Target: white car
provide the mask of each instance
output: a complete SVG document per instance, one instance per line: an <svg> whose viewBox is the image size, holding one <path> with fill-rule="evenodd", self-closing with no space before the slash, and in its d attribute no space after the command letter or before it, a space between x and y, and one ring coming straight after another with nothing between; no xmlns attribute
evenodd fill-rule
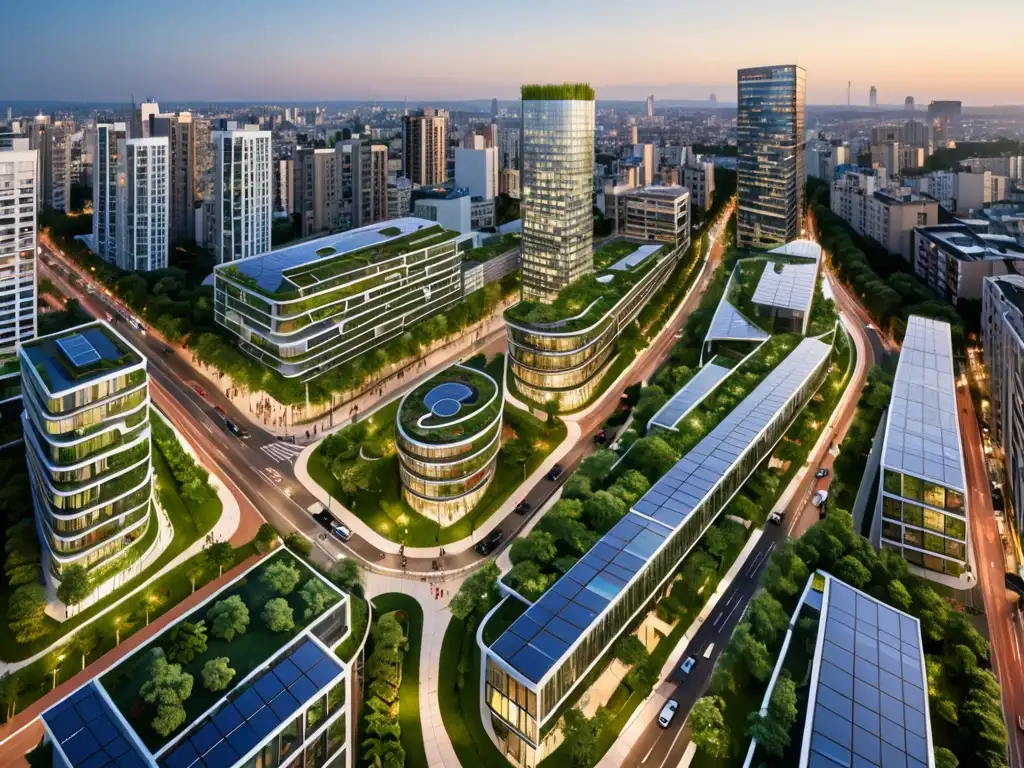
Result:
<svg viewBox="0 0 1024 768"><path fill-rule="evenodd" d="M667 728L671 722L679 706L677 701L673 699L669 699L664 706L661 711L658 718L658 724L663 728Z"/></svg>
<svg viewBox="0 0 1024 768"><path fill-rule="evenodd" d="M684 675L688 675L692 670L696 662L695 658L691 656L686 658L682 665L681 664L680 670Z"/></svg>
<svg viewBox="0 0 1024 768"><path fill-rule="evenodd" d="M339 524L334 526L331 530L332 534L341 541L348 541L351 537L351 531L344 525Z"/></svg>
<svg viewBox="0 0 1024 768"><path fill-rule="evenodd" d="M812 503L814 507L820 508L824 504L828 498L828 490L818 490L814 495L812 499Z"/></svg>

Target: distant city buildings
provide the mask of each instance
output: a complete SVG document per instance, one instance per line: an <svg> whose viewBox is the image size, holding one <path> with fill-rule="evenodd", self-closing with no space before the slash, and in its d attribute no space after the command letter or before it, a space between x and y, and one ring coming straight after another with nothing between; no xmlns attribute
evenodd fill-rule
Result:
<svg viewBox="0 0 1024 768"><path fill-rule="evenodd" d="M93 182L93 212L92 247L95 253L106 262L116 264L117 244L116 232L117 214L118 180L117 172L119 143L128 137L127 123L101 123L96 126L96 147L94 153Z"/></svg>
<svg viewBox="0 0 1024 768"><path fill-rule="evenodd" d="M292 159L294 178L293 184L295 211L299 214L301 236L306 237L312 234L339 228L339 210L338 201L340 191L337 156L334 149L305 147L296 148Z"/></svg>
<svg viewBox="0 0 1024 768"><path fill-rule="evenodd" d="M481 149L471 149L459 148L455 149L455 185L469 189L471 196L489 200L497 196L499 192L498 163L498 151L495 146Z"/></svg>
<svg viewBox="0 0 1024 768"><path fill-rule="evenodd" d="M654 115L654 95L652 94L647 96L646 103L647 118L652 118Z"/></svg>
<svg viewBox="0 0 1024 768"><path fill-rule="evenodd" d="M165 137L120 139L118 143L118 173L115 262L120 269L127 271L152 271L168 268L169 228L170 217L169 206L171 196L169 139Z"/></svg>
<svg viewBox="0 0 1024 768"><path fill-rule="evenodd" d="M408 216L411 209L411 201L412 183L408 178L400 177L388 183L387 188L387 219L402 218Z"/></svg>
<svg viewBox="0 0 1024 768"><path fill-rule="evenodd" d="M507 168L501 170L499 186L499 193L510 197L516 199L520 198L521 194L520 179L520 171Z"/></svg>
<svg viewBox="0 0 1024 768"><path fill-rule="evenodd" d="M689 190L689 201L697 210L705 212L711 209L714 198L715 183L714 178L714 159L698 156L682 167L682 185Z"/></svg>
<svg viewBox="0 0 1024 768"><path fill-rule="evenodd" d="M781 245L800 236L803 222L804 177L805 71L795 64L738 70L737 151L737 245L746 248L763 248Z"/></svg>
<svg viewBox="0 0 1024 768"><path fill-rule="evenodd" d="M447 110L424 108L417 113L403 116L402 123L402 143L403 175L415 185L431 186L444 183L447 179L447 148L449 125L449 114Z"/></svg>
<svg viewBox="0 0 1024 768"><path fill-rule="evenodd" d="M872 85L869 92L869 107L872 109L876 109L878 105L877 96L877 88Z"/></svg>
<svg viewBox="0 0 1024 768"><path fill-rule="evenodd" d="M273 203L271 155L271 133L267 131L237 129L213 132L215 152L214 167L214 196L212 231L212 246L218 265L266 253L271 250L271 222Z"/></svg>

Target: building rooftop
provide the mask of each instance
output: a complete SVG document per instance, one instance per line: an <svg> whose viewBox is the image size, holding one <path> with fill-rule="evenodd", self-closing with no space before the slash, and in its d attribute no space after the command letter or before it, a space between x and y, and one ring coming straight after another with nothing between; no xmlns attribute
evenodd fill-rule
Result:
<svg viewBox="0 0 1024 768"><path fill-rule="evenodd" d="M722 340L747 341L762 341L769 338L769 334L749 321L744 315L723 296L717 307L708 331L704 341Z"/></svg>
<svg viewBox="0 0 1024 768"><path fill-rule="evenodd" d="M131 733L125 727L94 680L90 680L76 691L43 713L41 719L53 742L54 748L71 768L145 768L152 764L137 745Z"/></svg>
<svg viewBox="0 0 1024 768"><path fill-rule="evenodd" d="M446 368L408 392L401 400L398 415L398 421L403 431L412 438L427 443L447 443L473 436L493 422L502 412L502 388L492 376L478 369L457 363Z"/></svg>
<svg viewBox="0 0 1024 768"><path fill-rule="evenodd" d="M655 185L632 190L628 192L628 197L652 198L666 200L677 200L682 197L689 196L689 190L685 187L677 185Z"/></svg>
<svg viewBox="0 0 1024 768"><path fill-rule="evenodd" d="M822 256L822 248L818 243L812 240L804 239L797 239L771 250L767 252L768 256L774 255L808 259L819 262Z"/></svg>
<svg viewBox="0 0 1024 768"><path fill-rule="evenodd" d="M958 259L964 261L974 261L1004 259L1017 259L1024 258L1024 245L1020 245L1014 238L1004 235L979 234L963 223L915 228L915 232L950 252Z"/></svg>
<svg viewBox="0 0 1024 768"><path fill-rule="evenodd" d="M470 190L466 187L451 188L444 186L429 188L420 188L414 191L414 195L417 200L425 199L432 200L454 200L470 196Z"/></svg>
<svg viewBox="0 0 1024 768"><path fill-rule="evenodd" d="M339 256L353 256L359 251L387 244L398 254L413 249L418 239L413 236L423 230L424 239L429 235L439 234L444 231L434 222L414 217L407 217L386 221L340 233L330 235L272 251L267 254L234 261L214 268L216 273L272 296L282 292L297 292L300 287L308 287L285 277L294 277L294 273L307 274ZM308 265L308 270L296 270Z"/></svg>
<svg viewBox="0 0 1024 768"><path fill-rule="evenodd" d="M752 298L753 303L807 313L811 310L818 269L818 264L777 264L769 262L765 266Z"/></svg>
<svg viewBox="0 0 1024 768"><path fill-rule="evenodd" d="M875 191L874 196L875 198L891 205L910 204L914 204L926 202L932 202L933 198L915 193L908 187L899 187L897 188L888 188Z"/></svg>
<svg viewBox="0 0 1024 768"><path fill-rule="evenodd" d="M731 372L732 368L716 365L713 361L706 364L674 395L667 401L649 422L649 427L653 425L672 430L676 429L675 425L691 410Z"/></svg>
<svg viewBox="0 0 1024 768"><path fill-rule="evenodd" d="M950 326L946 323L917 316L910 316L893 385L884 441L883 466L888 469L909 474L964 492L966 488L960 438L954 379Z"/></svg>
<svg viewBox="0 0 1024 768"><path fill-rule="evenodd" d="M934 763L927 695L928 685L919 620L888 605L820 571L825 581L801 753L800 765L815 768L834 768L838 766L900 766L904 768L926 768Z"/></svg>
<svg viewBox="0 0 1024 768"><path fill-rule="evenodd" d="M1024 276L1015 274L996 276L986 278L986 280L991 281L996 285L1007 300L1014 305L1019 312L1024 316Z"/></svg>
<svg viewBox="0 0 1024 768"><path fill-rule="evenodd" d="M48 391L53 394L81 386L97 379L108 377L120 371L143 363L143 358L128 342L105 323L97 321L64 331L24 342L21 348L22 355L30 361Z"/></svg>

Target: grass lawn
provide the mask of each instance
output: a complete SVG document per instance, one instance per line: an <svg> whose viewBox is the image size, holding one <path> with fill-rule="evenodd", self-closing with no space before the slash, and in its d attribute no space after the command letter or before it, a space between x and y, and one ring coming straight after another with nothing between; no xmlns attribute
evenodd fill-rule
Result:
<svg viewBox="0 0 1024 768"><path fill-rule="evenodd" d="M399 721L401 728L401 743L406 753L406 767L411 768L427 768L419 708L419 665L422 641L423 615L422 608L414 598L400 593L387 593L373 599L374 614L378 616L395 611L401 611L405 617L403 624L408 641L408 647L405 653L402 668L402 680L399 692Z"/></svg>
<svg viewBox="0 0 1024 768"><path fill-rule="evenodd" d="M162 647L166 652L170 639L170 627L149 641L146 646L103 675L100 681L126 720L132 725L149 748L154 752L185 729L224 695L225 691L211 692L202 684L201 671L207 660L226 655L236 673L234 681L238 681L265 663L267 659L291 640L316 617L304 618L305 604L298 590L311 578L318 578L284 547L232 586L183 618L192 622L204 620L215 603L235 595L240 596L249 610L250 620L246 631L229 642L213 635L207 622L208 636L207 649L190 662L181 664L183 671L192 675L194 679L192 694L184 704L187 716L184 724L167 738L160 736L149 726L156 710L140 698L139 689L148 678L148 666L151 662L150 648ZM273 589L262 583L260 576L270 563L279 560L289 561L296 564L302 577L294 591L285 598L293 610L295 626L290 632L272 632L267 628L260 614L267 601L278 596Z"/></svg>
<svg viewBox="0 0 1024 768"><path fill-rule="evenodd" d="M443 638L439 668L448 672L439 679L438 697L443 723L461 765L467 768L507 768L509 762L497 749L488 736L480 717L480 653L475 641L475 635L478 620L471 618L469 622L452 618ZM459 690L457 683L458 676L455 672L464 658L466 662L463 687Z"/></svg>
<svg viewBox="0 0 1024 768"><path fill-rule="evenodd" d="M361 490L354 496L347 494L322 459L322 442L313 453L307 466L311 478L379 534L393 541L416 547L427 547L448 544L469 536L487 520L521 485L523 478L523 467L506 462L499 451L495 474L484 496L473 511L452 525L440 529L437 522L414 511L402 498L397 456L393 454L372 463L375 477L374 490ZM513 407L506 407L504 413L505 435L511 430L520 435L524 435L539 447L525 464L525 476L536 470L555 447L565 439L566 427L560 421L549 432L544 423L532 415ZM398 404L396 400L368 418L374 428L393 429Z"/></svg>

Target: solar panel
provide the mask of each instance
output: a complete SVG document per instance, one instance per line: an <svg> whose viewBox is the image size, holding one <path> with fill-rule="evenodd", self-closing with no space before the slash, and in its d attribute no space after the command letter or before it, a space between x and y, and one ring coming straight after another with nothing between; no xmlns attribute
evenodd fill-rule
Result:
<svg viewBox="0 0 1024 768"><path fill-rule="evenodd" d="M828 597L821 613L825 625L825 641L819 648L821 662L816 679L812 681L811 736L809 744L809 765L876 766L904 766L908 768L925 768L929 762L930 747L926 727L925 672L920 660L921 639L918 621L831 577L828 581ZM836 637L853 650L853 675L836 667ZM904 643L910 652L903 653Z"/></svg>
<svg viewBox="0 0 1024 768"><path fill-rule="evenodd" d="M810 312L817 277L818 267L817 263L809 264L776 264L770 261L765 266L752 298L753 303L795 311Z"/></svg>
<svg viewBox="0 0 1024 768"><path fill-rule="evenodd" d="M808 259L816 261L820 261L822 253L821 245L811 240L801 239L792 241L772 250L768 251L769 255L775 254Z"/></svg>
<svg viewBox="0 0 1024 768"><path fill-rule="evenodd" d="M101 357L91 342L81 334L73 334L56 340L57 345L74 366L81 367L99 361Z"/></svg>
<svg viewBox="0 0 1024 768"><path fill-rule="evenodd" d="M727 300L723 298L719 303L704 341L722 340L761 341L768 338L769 334L752 323L737 309Z"/></svg>
<svg viewBox="0 0 1024 768"><path fill-rule="evenodd" d="M909 319L893 385L888 419L883 463L885 467L917 476L963 492L966 488L960 443L951 346L950 326L946 323L912 315Z"/></svg>
<svg viewBox="0 0 1024 768"><path fill-rule="evenodd" d="M341 663L308 637L285 656L280 657L261 676L200 721L160 758L162 768L226 768L233 765L264 739L280 724L295 716L296 712L326 689L342 671Z"/></svg>
<svg viewBox="0 0 1024 768"><path fill-rule="evenodd" d="M143 768L149 764L126 731L105 698L98 691L93 680L42 714L42 719L72 768Z"/></svg>
<svg viewBox="0 0 1024 768"><path fill-rule="evenodd" d="M648 423L671 430L675 430L675 425L701 401L713 389L733 370L710 362L702 367L656 414Z"/></svg>

